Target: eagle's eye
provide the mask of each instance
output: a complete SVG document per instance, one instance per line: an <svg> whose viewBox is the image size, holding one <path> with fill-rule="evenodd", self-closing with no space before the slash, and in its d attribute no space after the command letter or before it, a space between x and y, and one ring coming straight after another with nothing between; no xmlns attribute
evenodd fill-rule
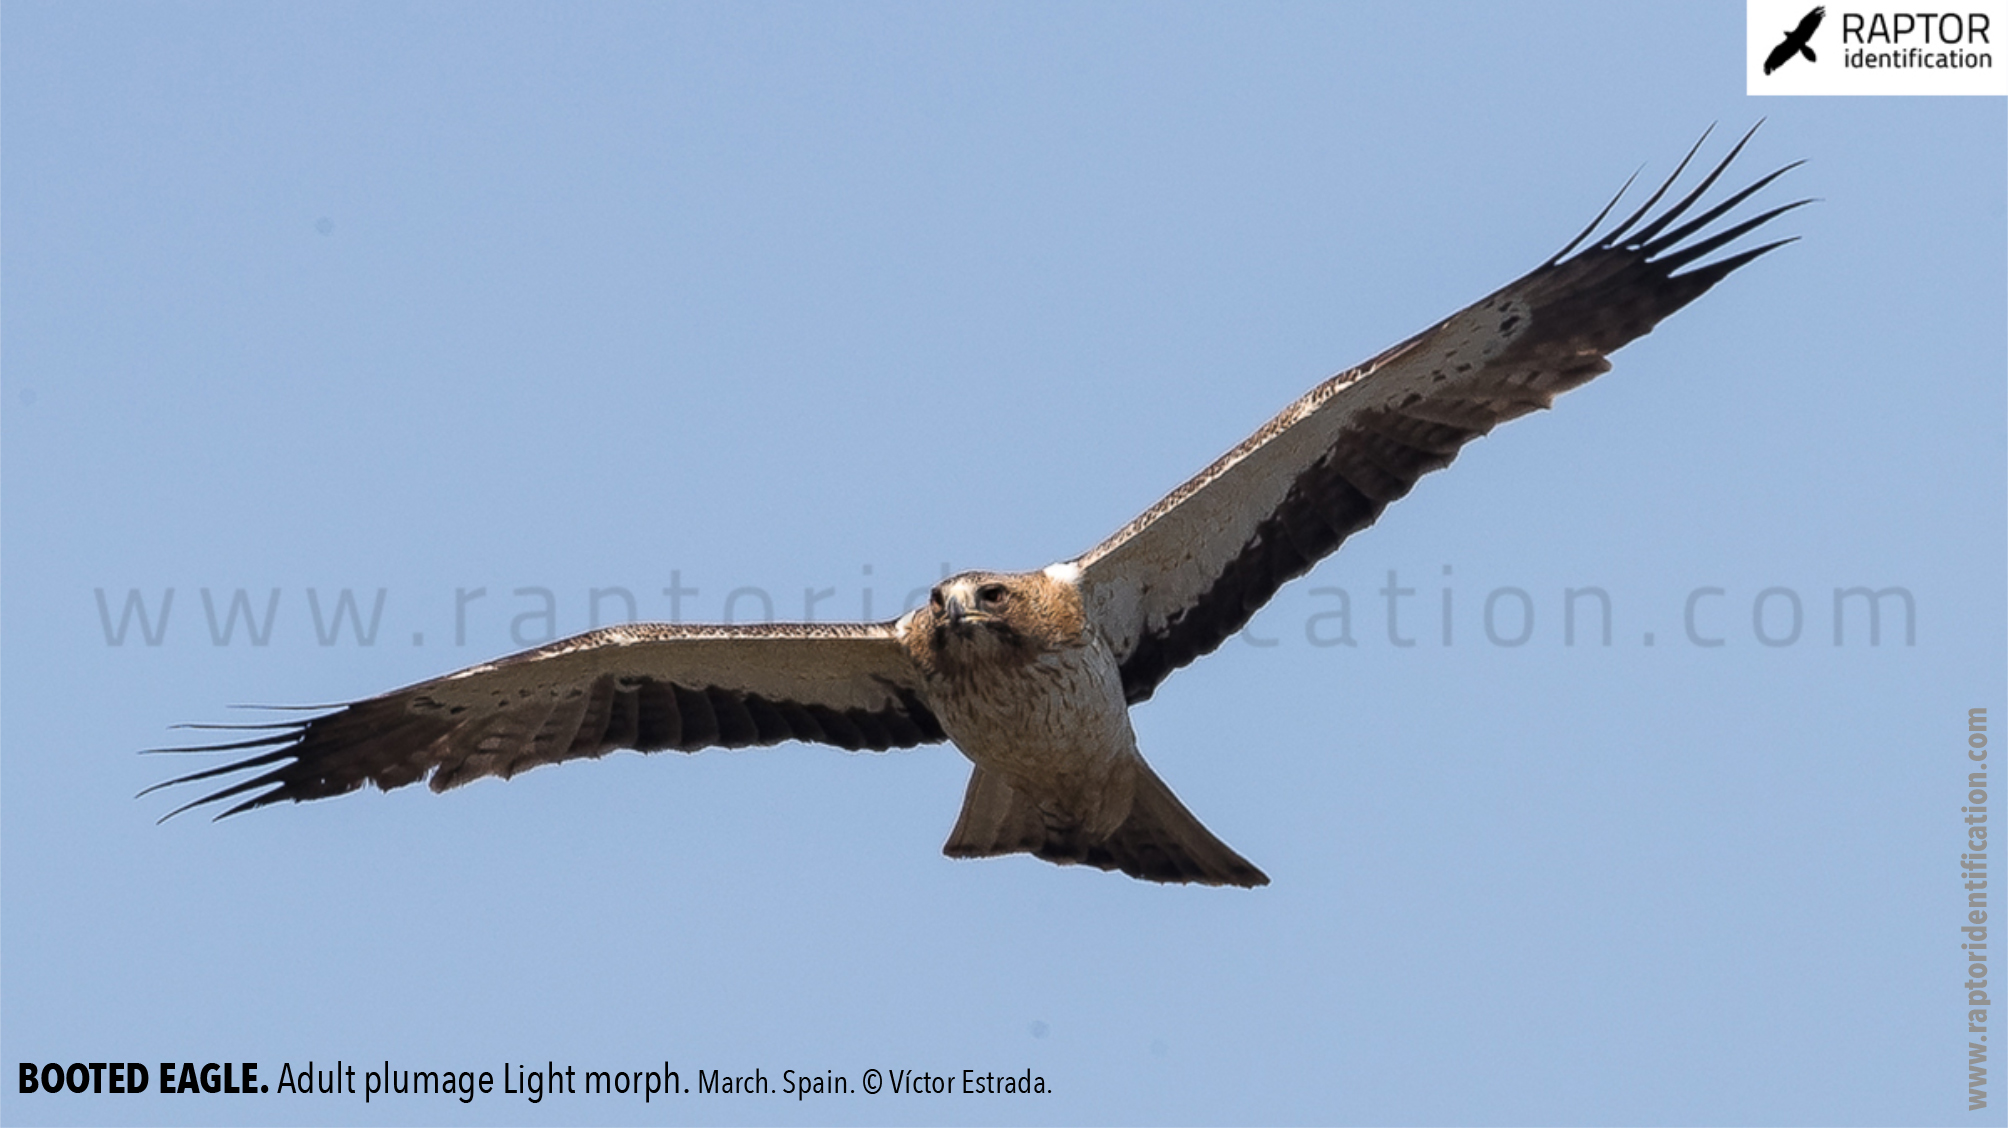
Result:
<svg viewBox="0 0 2008 1129"><path fill-rule="evenodd" d="M1008 592L1005 586L1000 584L992 584L981 587L978 592L979 600L985 604L1000 605L1005 602L1008 596Z"/></svg>

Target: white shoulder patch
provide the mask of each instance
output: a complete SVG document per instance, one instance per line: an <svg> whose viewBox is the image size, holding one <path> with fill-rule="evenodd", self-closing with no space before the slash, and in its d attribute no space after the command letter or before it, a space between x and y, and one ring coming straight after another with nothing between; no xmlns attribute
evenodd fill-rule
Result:
<svg viewBox="0 0 2008 1129"><path fill-rule="evenodd" d="M1042 571L1046 576L1056 581L1071 585L1077 585L1082 573L1080 566L1073 562L1060 562L1048 566Z"/></svg>

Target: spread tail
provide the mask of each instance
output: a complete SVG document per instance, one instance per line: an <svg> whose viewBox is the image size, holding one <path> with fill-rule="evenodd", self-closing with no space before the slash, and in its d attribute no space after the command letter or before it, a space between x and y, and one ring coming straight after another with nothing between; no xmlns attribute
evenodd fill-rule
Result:
<svg viewBox="0 0 2008 1129"><path fill-rule="evenodd" d="M1251 887L1268 885L1268 877L1210 833L1144 762L1138 761L1131 812L1116 830L1101 842L1087 842L1076 827L1051 827L1034 802L1012 788L1004 778L977 765L973 770L961 815L943 850L954 858L985 857L1023 852L1064 865L1081 863L1153 881Z"/></svg>

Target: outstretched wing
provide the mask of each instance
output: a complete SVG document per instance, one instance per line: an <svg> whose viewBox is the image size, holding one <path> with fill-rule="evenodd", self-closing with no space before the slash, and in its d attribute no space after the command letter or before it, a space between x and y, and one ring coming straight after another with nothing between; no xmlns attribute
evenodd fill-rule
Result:
<svg viewBox="0 0 2008 1129"><path fill-rule="evenodd" d="M907 747L946 739L922 695L920 679L888 624L774 624L730 626L644 624L601 629L355 703L303 721L243 728L267 731L256 738L161 752L257 751L236 762L171 779L155 788L263 769L169 813L253 792L222 816L284 800L309 800L351 792L367 781L387 790L429 777L438 792L490 774L508 778L528 768L625 749L644 751L770 745L789 740L822 742L850 750Z"/></svg>
<svg viewBox="0 0 2008 1129"><path fill-rule="evenodd" d="M1360 366L1319 385L1242 443L1073 564L1088 612L1116 650L1129 702L1142 701L1173 670L1214 649L1243 626L1282 584L1304 573L1408 491L1422 474L1448 465L1462 446L1500 423L1551 404L1555 396L1610 369L1606 355L1645 333L1734 270L1791 239L1774 242L1682 270L1803 201L1793 202L1705 236L1704 229L1794 165L1779 169L1676 227L1750 139L1748 134L1694 190L1654 219L1646 217L1679 178L1701 143L1637 212L1603 237L1572 255L1601 226L1617 199L1554 259L1485 299Z"/></svg>
<svg viewBox="0 0 2008 1129"><path fill-rule="evenodd" d="M1796 33L1788 33L1783 41L1772 49L1763 66L1763 71L1767 76L1788 61L1799 51L1802 42Z"/></svg>
<svg viewBox="0 0 2008 1129"><path fill-rule="evenodd" d="M1824 6L1816 6L1803 18L1790 37L1796 46L1802 46L1808 42L1823 20L1825 11Z"/></svg>

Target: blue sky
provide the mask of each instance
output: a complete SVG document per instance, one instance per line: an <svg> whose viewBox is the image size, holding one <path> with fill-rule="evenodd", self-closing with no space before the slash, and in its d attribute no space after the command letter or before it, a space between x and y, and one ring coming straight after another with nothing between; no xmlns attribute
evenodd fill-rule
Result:
<svg viewBox="0 0 2008 1129"><path fill-rule="evenodd" d="M0 30L2 649L0 653L0 1115L12 1122L1110 1122L1999 1124L1967 1110L1961 877L1967 709L2004 707L2008 126L2000 99L1745 98L1742 5L990 6L58 5L10 2ZM612 757L434 796L420 788L155 826L174 796L132 797L183 762L134 754L246 703L337 703L496 656L625 611L697 619L776 617L887 615L947 567L1031 568L1084 551L1314 384L1509 281L1560 247L1637 167L1662 176L1712 121L1711 154L1763 117L1735 180L1806 158L1766 199L1820 198L1782 223L1804 240L1750 267L1619 355L1614 373L1478 443L1134 714L1142 749L1191 809L1275 881L1261 892L1159 887L1092 870L940 857L968 770L951 748L857 757L821 748ZM1041 1075L1046 1097L564 1099L18 1095L18 1062L107 1060L348 1064L499 1072L504 1064L846 1074L870 1068ZM1891 596L1878 645L1857 603L1835 643L1834 591L1861 586L1910 594L1914 644ZM1591 586L1613 604L1608 646L1584 601L1569 643L1564 592ZM238 589L269 634L216 642ZM360 614L323 639L344 591Z"/></svg>

